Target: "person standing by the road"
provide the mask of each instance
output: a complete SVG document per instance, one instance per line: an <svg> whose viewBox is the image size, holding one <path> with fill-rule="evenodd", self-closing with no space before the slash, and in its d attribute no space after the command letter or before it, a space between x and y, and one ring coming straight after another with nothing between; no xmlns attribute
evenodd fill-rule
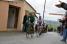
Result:
<svg viewBox="0 0 67 44"><path fill-rule="evenodd" d="M26 25L27 18L29 13L28 12L27 10L26 13L23 19L23 28L24 32L28 31L26 29L27 26Z"/></svg>
<svg viewBox="0 0 67 44"><path fill-rule="evenodd" d="M30 22L30 18L28 13L27 18L25 25L26 29L25 27L26 31L26 36L28 39L29 34Z"/></svg>
<svg viewBox="0 0 67 44"><path fill-rule="evenodd" d="M64 27L63 33L63 37L62 41L66 42L67 37L67 15L65 16L66 18L63 20L65 20Z"/></svg>
<svg viewBox="0 0 67 44"><path fill-rule="evenodd" d="M65 19L61 22L64 22L64 28L63 33L63 37L62 41L66 42L67 34L67 11L66 12ZM60 8L62 8L66 10L67 10L67 5L66 3L60 1L59 0L60 4L55 5Z"/></svg>

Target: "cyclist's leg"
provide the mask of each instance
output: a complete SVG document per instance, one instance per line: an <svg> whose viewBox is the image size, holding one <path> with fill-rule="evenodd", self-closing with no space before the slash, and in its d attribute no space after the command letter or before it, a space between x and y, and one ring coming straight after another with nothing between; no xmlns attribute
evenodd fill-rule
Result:
<svg viewBox="0 0 67 44"><path fill-rule="evenodd" d="M38 33L40 36L40 26L38 26Z"/></svg>
<svg viewBox="0 0 67 44"><path fill-rule="evenodd" d="M26 36L28 39L28 31L26 31ZM26 28L27 30L27 27Z"/></svg>
<svg viewBox="0 0 67 44"><path fill-rule="evenodd" d="M37 29L36 34L38 38L39 36L39 26L37 26Z"/></svg>
<svg viewBox="0 0 67 44"><path fill-rule="evenodd" d="M32 30L31 31L31 39L33 37L34 33L34 24L32 22L31 26Z"/></svg>
<svg viewBox="0 0 67 44"><path fill-rule="evenodd" d="M29 35L29 26L27 26L26 29L26 31L27 29L26 34L27 39Z"/></svg>
<svg viewBox="0 0 67 44"><path fill-rule="evenodd" d="M40 25L40 31L39 35L43 34L41 33L42 31L42 27Z"/></svg>

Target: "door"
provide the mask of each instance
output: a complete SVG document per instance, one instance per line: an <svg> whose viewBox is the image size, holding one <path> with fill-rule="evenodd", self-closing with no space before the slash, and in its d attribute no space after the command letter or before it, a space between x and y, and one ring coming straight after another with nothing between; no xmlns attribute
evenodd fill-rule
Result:
<svg viewBox="0 0 67 44"><path fill-rule="evenodd" d="M19 11L19 7L13 6L14 5L9 5L9 14L8 12L9 16L8 14L8 20L7 27L10 28L17 28L18 21Z"/></svg>

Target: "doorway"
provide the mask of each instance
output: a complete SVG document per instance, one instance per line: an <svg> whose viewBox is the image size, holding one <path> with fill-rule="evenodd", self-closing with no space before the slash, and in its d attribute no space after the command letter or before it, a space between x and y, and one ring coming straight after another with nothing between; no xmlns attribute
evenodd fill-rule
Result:
<svg viewBox="0 0 67 44"><path fill-rule="evenodd" d="M9 9L8 16L7 28L12 29L16 29L17 28L18 20L19 12L20 8L12 5L9 5Z"/></svg>

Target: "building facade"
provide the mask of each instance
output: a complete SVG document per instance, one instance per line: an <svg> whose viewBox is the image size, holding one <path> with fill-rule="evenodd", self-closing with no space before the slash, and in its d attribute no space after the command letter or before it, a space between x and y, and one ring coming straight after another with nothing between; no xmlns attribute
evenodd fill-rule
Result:
<svg viewBox="0 0 67 44"><path fill-rule="evenodd" d="M26 12L27 11L31 12L35 12L36 14L36 11L29 3L24 0L20 0L12 1L3 0L1 1L0 2L0 31L22 31L23 29L22 30L23 26L22 22L23 24L23 19Z"/></svg>

